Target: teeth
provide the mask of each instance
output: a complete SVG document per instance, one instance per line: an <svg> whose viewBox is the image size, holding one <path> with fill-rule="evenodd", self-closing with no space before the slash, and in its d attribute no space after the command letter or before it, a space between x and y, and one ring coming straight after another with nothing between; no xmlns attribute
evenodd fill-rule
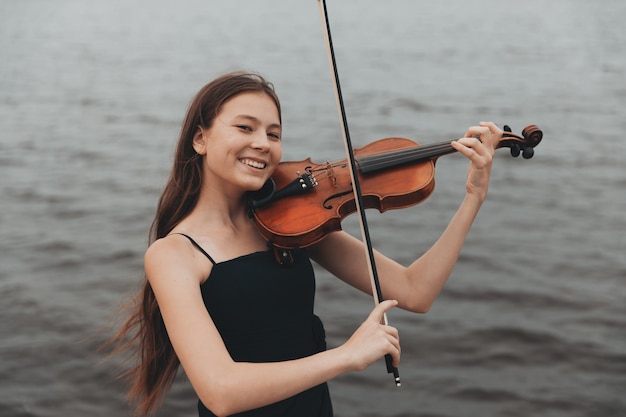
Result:
<svg viewBox="0 0 626 417"><path fill-rule="evenodd" d="M265 168L266 164L248 159L241 159L240 162L242 162L242 163L255 168L261 169Z"/></svg>

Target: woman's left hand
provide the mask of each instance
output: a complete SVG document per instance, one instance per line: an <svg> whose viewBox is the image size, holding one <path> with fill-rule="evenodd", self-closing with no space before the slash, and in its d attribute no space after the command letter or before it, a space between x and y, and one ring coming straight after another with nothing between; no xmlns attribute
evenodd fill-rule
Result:
<svg viewBox="0 0 626 417"><path fill-rule="evenodd" d="M467 176L466 189L468 195L476 196L481 203L486 197L488 188L493 157L496 147L502 137L503 132L495 123L489 122L480 122L478 126L471 126L466 132L464 137L452 142L451 146L470 160L470 164Z"/></svg>

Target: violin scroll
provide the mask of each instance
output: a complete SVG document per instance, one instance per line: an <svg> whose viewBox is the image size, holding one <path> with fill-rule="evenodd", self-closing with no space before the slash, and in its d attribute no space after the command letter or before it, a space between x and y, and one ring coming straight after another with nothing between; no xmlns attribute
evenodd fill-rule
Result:
<svg viewBox="0 0 626 417"><path fill-rule="evenodd" d="M518 157L521 152L523 159L531 159L534 155L534 148L539 144L543 137L543 132L535 125L526 126L522 131L522 136L512 133L511 129L507 124L503 128L504 132L501 140L497 147L497 148L506 147L510 148L511 156Z"/></svg>

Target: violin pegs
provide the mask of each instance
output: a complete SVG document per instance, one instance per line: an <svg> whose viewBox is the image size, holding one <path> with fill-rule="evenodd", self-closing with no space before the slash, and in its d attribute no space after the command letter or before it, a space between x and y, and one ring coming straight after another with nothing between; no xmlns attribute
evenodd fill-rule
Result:
<svg viewBox="0 0 626 417"><path fill-rule="evenodd" d="M512 132L511 128L508 125L504 125L503 128L504 131L507 132Z"/></svg>
<svg viewBox="0 0 626 417"><path fill-rule="evenodd" d="M528 147L524 149L522 153L522 157L525 159L529 159L533 157L534 155L534 148L530 147Z"/></svg>
<svg viewBox="0 0 626 417"><path fill-rule="evenodd" d="M510 148L510 152L512 157L518 157L520 154L521 150L519 145L517 144L513 144Z"/></svg>

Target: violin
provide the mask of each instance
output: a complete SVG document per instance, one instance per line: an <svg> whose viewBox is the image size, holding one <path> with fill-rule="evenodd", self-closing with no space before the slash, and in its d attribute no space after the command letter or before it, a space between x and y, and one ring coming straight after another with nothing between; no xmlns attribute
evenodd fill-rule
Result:
<svg viewBox="0 0 626 417"><path fill-rule="evenodd" d="M349 165L346 160L318 164L308 158L303 160L281 162L272 176L261 189L248 195L250 215L254 220L261 235L273 246L284 249L309 246L318 242L331 232L341 230L341 221L356 210ZM375 208L381 212L413 206L427 199L434 189L435 162L441 156L457 152L448 141L422 146L410 139L394 137L377 140L354 151L364 208ZM522 155L525 160L534 156L534 149L541 141L544 133L535 125L530 125L523 129L521 136L514 134L508 126L503 126L504 133L496 148L509 148L513 158Z"/></svg>

